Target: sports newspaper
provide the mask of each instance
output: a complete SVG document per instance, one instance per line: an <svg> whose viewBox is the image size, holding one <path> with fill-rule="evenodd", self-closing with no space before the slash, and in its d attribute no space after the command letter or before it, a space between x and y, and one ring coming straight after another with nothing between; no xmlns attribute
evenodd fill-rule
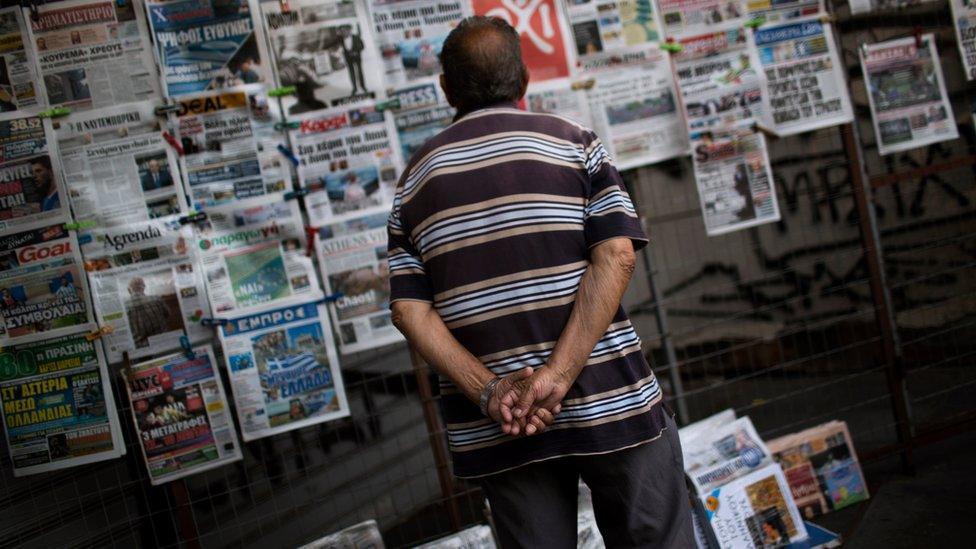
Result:
<svg viewBox="0 0 976 549"><path fill-rule="evenodd" d="M0 121L0 228L7 232L17 228L42 222L52 222L70 219L70 212L63 186L61 164L53 144L54 136L50 120L16 113Z"/></svg>

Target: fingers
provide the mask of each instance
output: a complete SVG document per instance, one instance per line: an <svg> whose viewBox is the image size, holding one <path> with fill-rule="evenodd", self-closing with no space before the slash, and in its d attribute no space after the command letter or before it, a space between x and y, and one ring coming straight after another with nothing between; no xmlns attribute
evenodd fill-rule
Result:
<svg viewBox="0 0 976 549"><path fill-rule="evenodd" d="M513 412L515 418L526 417L527 413L533 404L536 398L536 390L535 385L529 385L519 396L518 402Z"/></svg>

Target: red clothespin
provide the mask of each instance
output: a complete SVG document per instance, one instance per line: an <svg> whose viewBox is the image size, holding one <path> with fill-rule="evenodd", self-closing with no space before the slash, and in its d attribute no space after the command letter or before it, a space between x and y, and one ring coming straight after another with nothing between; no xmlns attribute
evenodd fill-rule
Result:
<svg viewBox="0 0 976 549"><path fill-rule="evenodd" d="M314 252L316 235L318 234L318 229L315 227L306 226L305 228L307 244L306 256L311 257Z"/></svg>
<svg viewBox="0 0 976 549"><path fill-rule="evenodd" d="M921 49L923 46L922 41L921 30L920 26L914 26L914 32L915 44L917 49Z"/></svg>
<svg viewBox="0 0 976 549"><path fill-rule="evenodd" d="M167 142L170 146L174 148L178 155L182 156L184 155L184 151L181 145L174 136L167 131L163 131L162 136Z"/></svg>

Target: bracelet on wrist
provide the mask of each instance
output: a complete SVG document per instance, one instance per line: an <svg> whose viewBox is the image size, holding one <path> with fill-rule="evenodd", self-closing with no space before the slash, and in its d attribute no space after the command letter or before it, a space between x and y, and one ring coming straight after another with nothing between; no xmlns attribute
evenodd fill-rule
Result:
<svg viewBox="0 0 976 549"><path fill-rule="evenodd" d="M495 377L487 382L481 392L479 400L479 405L481 413L486 417L490 417L488 407L489 404L501 379L500 377Z"/></svg>

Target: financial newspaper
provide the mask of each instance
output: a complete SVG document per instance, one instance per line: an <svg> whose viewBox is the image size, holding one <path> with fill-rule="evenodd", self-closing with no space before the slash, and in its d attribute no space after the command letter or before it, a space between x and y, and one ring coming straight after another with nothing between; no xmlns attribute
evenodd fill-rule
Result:
<svg viewBox="0 0 976 549"><path fill-rule="evenodd" d="M91 329L93 325L93 315L88 303L88 287L79 252L76 236L67 230L63 223L49 225L41 225L0 236L0 313L3 323L0 333L0 344L6 345L44 339Z"/></svg>
<svg viewBox="0 0 976 549"><path fill-rule="evenodd" d="M738 27L743 23L745 14L745 4L739 0L658 0L659 18L665 36L674 38L697 35L709 32L715 32Z"/></svg>
<svg viewBox="0 0 976 549"><path fill-rule="evenodd" d="M455 533L418 546L416 549L495 549L496 546L493 534L490 526L484 525L475 525L467 528Z"/></svg>
<svg viewBox="0 0 976 549"><path fill-rule="evenodd" d="M10 230L26 225L44 221L67 220L70 216L69 206L63 190L62 171L56 149L53 145L54 134L49 120L33 116L0 119L0 228Z"/></svg>
<svg viewBox="0 0 976 549"><path fill-rule="evenodd" d="M434 78L441 73L439 57L442 45L450 31L463 19L472 14L469 0L369 0L377 44L381 55L385 82L389 88L398 88Z"/></svg>
<svg viewBox="0 0 976 549"><path fill-rule="evenodd" d="M200 325L200 318L211 316L202 276L191 255L192 234L189 226L181 226L174 217L109 228L99 227L83 234L80 238L99 326L111 326L113 331L101 337L110 364L121 361L126 351L131 359L164 353L181 347L180 338L185 335L193 343L209 341L213 331Z"/></svg>
<svg viewBox="0 0 976 549"><path fill-rule="evenodd" d="M276 100L269 99L261 86L250 86L246 90L213 92L180 99L175 122L176 132L184 152L181 160L186 180L186 192L194 209L202 210L214 205L239 199L283 192L290 188L290 170L287 159L277 150L283 135L275 130L275 124L282 121Z"/></svg>
<svg viewBox="0 0 976 549"><path fill-rule="evenodd" d="M638 46L656 45L661 39L653 0L595 0L587 2L562 2L565 8L575 48L577 70L586 71L593 69L592 63L602 64L608 57L625 54L629 49Z"/></svg>
<svg viewBox="0 0 976 549"><path fill-rule="evenodd" d="M849 0L850 7L852 15L860 14L875 11L896 10L935 1L936 0Z"/></svg>
<svg viewBox="0 0 976 549"><path fill-rule="evenodd" d="M954 26L962 63L968 80L976 79L976 3L972 0L950 0L950 4Z"/></svg>
<svg viewBox="0 0 976 549"><path fill-rule="evenodd" d="M98 345L87 340L84 333L4 347L0 353L0 396L6 439L15 476L45 472L118 457L126 453L106 366Z"/></svg>
<svg viewBox="0 0 976 549"><path fill-rule="evenodd" d="M785 136L851 122L853 113L843 72L847 68L840 61L830 25L812 19L775 26L763 27L750 34L755 47L751 53L762 83L763 119L765 125L779 135Z"/></svg>
<svg viewBox="0 0 976 549"><path fill-rule="evenodd" d="M193 348L194 356L190 359L183 352L132 365L124 372L132 418L151 483L157 485L218 467L241 459L241 453L229 407L218 371L212 348L208 346Z"/></svg>
<svg viewBox="0 0 976 549"><path fill-rule="evenodd" d="M334 533L325 536L300 547L297 549L347 549L351 548L360 549L386 549L376 521L371 519L354 525Z"/></svg>
<svg viewBox="0 0 976 549"><path fill-rule="evenodd" d="M400 107L394 111L394 121L400 146L401 158L405 165L426 142L452 123L456 112L447 102L437 84L428 82L399 89L391 93L391 98L399 102Z"/></svg>
<svg viewBox="0 0 976 549"><path fill-rule="evenodd" d="M867 90L879 153L885 155L957 138L958 131L945 85L933 33L920 36L920 48L914 36L868 45L860 49L861 62Z"/></svg>
<svg viewBox="0 0 976 549"><path fill-rule="evenodd" d="M324 283L328 294L342 293L340 297L330 304L329 308L339 340L339 351L345 354L385 345L403 340L398 330L392 325L389 304L390 295L386 224L389 213L380 213L350 220L321 227L316 244L316 249Z"/></svg>
<svg viewBox="0 0 976 549"><path fill-rule="evenodd" d="M270 63L260 25L255 25L256 9L250 0L145 0L163 81L163 90L167 97L176 97L204 91L251 84L270 82Z"/></svg>
<svg viewBox="0 0 976 549"><path fill-rule="evenodd" d="M768 446L774 458L783 468L793 496L802 515L808 519L827 512L840 509L869 497L868 489L855 452L846 423L838 421L832 421L822 425L770 441Z"/></svg>
<svg viewBox="0 0 976 549"><path fill-rule="evenodd" d="M42 107L46 104L36 68L35 49L25 42L27 31L20 6L0 9L0 113Z"/></svg>
<svg viewBox="0 0 976 549"><path fill-rule="evenodd" d="M276 309L270 309L235 319L220 327L219 334L229 374L244 442L348 416L349 409L324 306L311 302Z"/></svg>
<svg viewBox="0 0 976 549"><path fill-rule="evenodd" d="M275 66L277 83L282 86L295 86L295 93L283 98L284 111L290 115L373 100L382 89L379 53L372 38L365 2L351 2L347 0L293 0L285 4L278 0L263 0L261 8Z"/></svg>
<svg viewBox="0 0 976 549"><path fill-rule="evenodd" d="M720 547L724 549L766 549L791 547L791 543L801 542L809 537L806 527L791 496L783 472L778 464L771 463L699 496L706 511L707 522Z"/></svg>
<svg viewBox="0 0 976 549"><path fill-rule="evenodd" d="M291 130L291 142L299 159L298 178L300 187L309 193L304 197L310 225L317 227L335 221L378 211L388 212L396 182L402 168L392 115L389 111L379 112L373 105L350 109L335 109L305 116L298 120L298 128Z"/></svg>
<svg viewBox="0 0 976 549"><path fill-rule="evenodd" d="M762 18L765 24L781 23L797 19L817 16L825 13L823 0L745 0L747 10L749 17Z"/></svg>
<svg viewBox="0 0 976 549"><path fill-rule="evenodd" d="M711 426L696 433L680 432L685 462L685 471L691 479L697 493L703 495L716 488L772 462L771 454L755 430L749 417L742 417L728 423Z"/></svg>
<svg viewBox="0 0 976 549"><path fill-rule="evenodd" d="M154 103L147 101L69 114L70 116L54 121L65 181L75 220L93 221L100 226L127 224L184 212L186 208L177 154L163 138L160 121L153 112Z"/></svg>
<svg viewBox="0 0 976 549"><path fill-rule="evenodd" d="M523 60L530 74L530 81L537 82L570 76L571 72L569 53L573 46L560 6L561 2L554 0L513 1L509 0L471 0L475 14L503 19L519 33Z"/></svg>
<svg viewBox="0 0 976 549"><path fill-rule="evenodd" d="M97 108L146 99L156 99L161 96L143 10L135 3L106 0L68 0L60 2L42 4L37 7L38 17L31 17L29 8L25 8L25 18L28 23L30 44L35 48L47 104L54 106L66 106L75 111L91 108Z"/></svg>

